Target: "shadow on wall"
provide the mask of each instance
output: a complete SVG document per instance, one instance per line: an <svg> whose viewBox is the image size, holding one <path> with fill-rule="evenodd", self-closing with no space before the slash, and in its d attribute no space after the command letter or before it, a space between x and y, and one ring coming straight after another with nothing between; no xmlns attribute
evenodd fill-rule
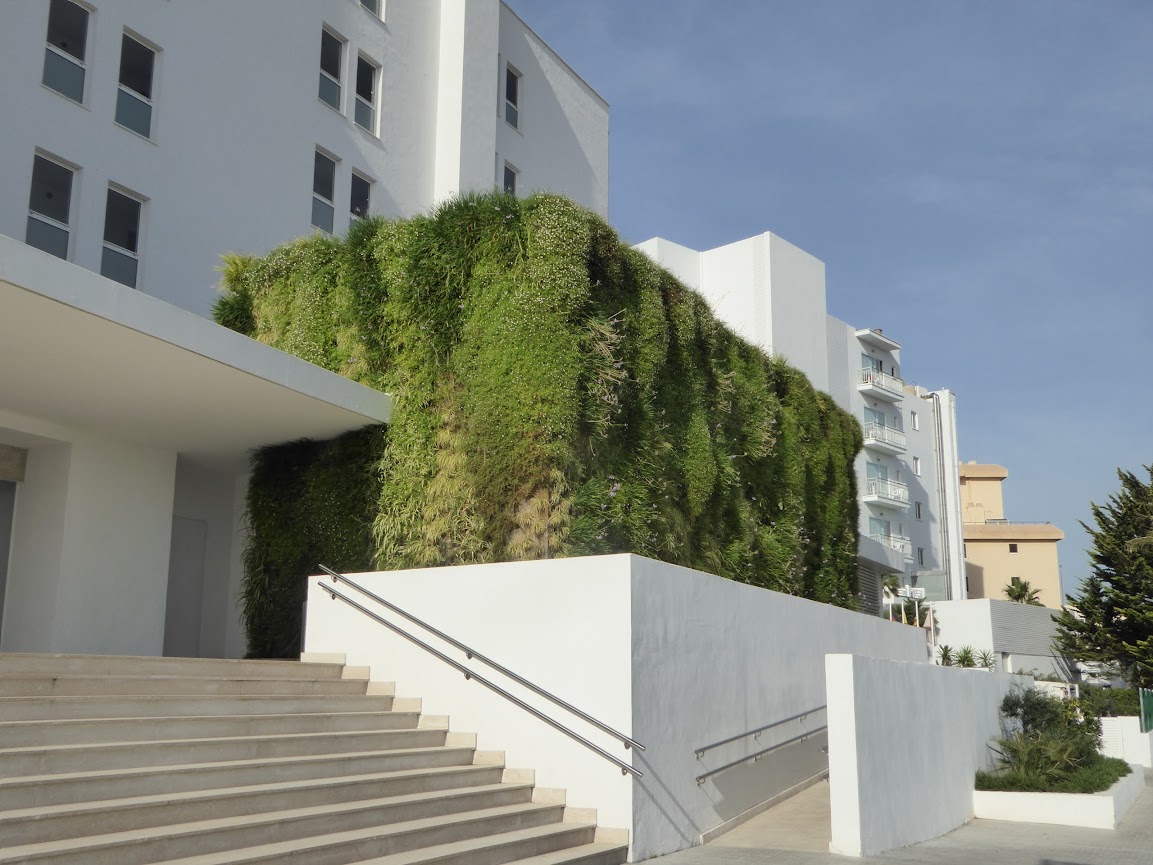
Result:
<svg viewBox="0 0 1153 865"><path fill-rule="evenodd" d="M966 586L966 593L968 598L996 598L1001 597L999 593L990 594L985 584L984 568L966 560L965 564Z"/></svg>

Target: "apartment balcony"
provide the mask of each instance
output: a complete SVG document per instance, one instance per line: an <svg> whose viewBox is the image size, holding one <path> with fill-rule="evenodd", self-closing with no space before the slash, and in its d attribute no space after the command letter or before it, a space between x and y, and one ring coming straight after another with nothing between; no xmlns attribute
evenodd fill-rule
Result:
<svg viewBox="0 0 1153 865"><path fill-rule="evenodd" d="M864 428L864 446L875 451L895 455L904 453L907 449L906 436L903 431L873 423L865 423Z"/></svg>
<svg viewBox="0 0 1153 865"><path fill-rule="evenodd" d="M871 478L866 480L863 499L865 503L908 509L910 501L908 488L906 484L885 479Z"/></svg>
<svg viewBox="0 0 1153 865"><path fill-rule="evenodd" d="M912 543L910 538L898 535L890 535L870 534L871 539L899 552L908 560L912 560Z"/></svg>
<svg viewBox="0 0 1153 865"><path fill-rule="evenodd" d="M863 368L859 370L858 391L862 394L891 402L898 402L904 399L904 383L902 379L875 369Z"/></svg>

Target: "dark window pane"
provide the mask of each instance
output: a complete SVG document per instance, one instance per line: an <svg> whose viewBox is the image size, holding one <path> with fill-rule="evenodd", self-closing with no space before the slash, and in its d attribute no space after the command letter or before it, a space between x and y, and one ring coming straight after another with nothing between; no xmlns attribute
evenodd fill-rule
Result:
<svg viewBox="0 0 1153 865"><path fill-rule="evenodd" d="M102 251L101 274L106 277L132 288L136 288L138 263L136 258L119 252L108 247L104 247Z"/></svg>
<svg viewBox="0 0 1153 865"><path fill-rule="evenodd" d="M73 176L72 171L37 155L34 159L34 165L29 204L30 210L65 224L69 222L70 199Z"/></svg>
<svg viewBox="0 0 1153 865"><path fill-rule="evenodd" d="M319 79L319 89L318 94L320 99L339 111L340 105L340 86L324 74L320 72Z"/></svg>
<svg viewBox="0 0 1153 865"><path fill-rule="evenodd" d="M45 48L45 61L42 81L48 87L77 102L83 103L85 71L81 65L51 50Z"/></svg>
<svg viewBox="0 0 1153 865"><path fill-rule="evenodd" d="M317 227L331 234L333 232L334 216L334 209L331 204L326 203L318 198L314 196L312 200L312 225Z"/></svg>
<svg viewBox="0 0 1153 865"><path fill-rule="evenodd" d="M518 110L515 106L506 103L505 109L505 119L513 128L519 128L519 114Z"/></svg>
<svg viewBox="0 0 1153 865"><path fill-rule="evenodd" d="M334 200L335 182L335 161L316 151L314 162L314 193L329 201Z"/></svg>
<svg viewBox="0 0 1153 865"><path fill-rule="evenodd" d="M104 241L133 252L137 251L138 238L141 210L141 202L109 189L106 207L104 234Z"/></svg>
<svg viewBox="0 0 1153 865"><path fill-rule="evenodd" d="M51 0L47 38L49 44L81 60L85 59L88 12L78 5L67 0Z"/></svg>
<svg viewBox="0 0 1153 865"><path fill-rule="evenodd" d="M353 173L351 180L350 209L351 214L358 217L365 216L368 212L370 204L371 185L369 181Z"/></svg>
<svg viewBox="0 0 1153 865"><path fill-rule="evenodd" d="M380 16L380 0L360 0L362 6L363 6L379 18Z"/></svg>
<svg viewBox="0 0 1153 865"><path fill-rule="evenodd" d="M150 104L123 90L118 90L115 117L116 122L147 138L150 138L150 129L152 108Z"/></svg>
<svg viewBox="0 0 1153 865"><path fill-rule="evenodd" d="M506 100L510 103L515 106L519 104L518 92L519 86L519 76L510 68L506 68Z"/></svg>
<svg viewBox="0 0 1153 865"><path fill-rule="evenodd" d="M377 69L362 58L358 58L356 85L356 94L371 104L374 103L376 77Z"/></svg>
<svg viewBox="0 0 1153 865"><path fill-rule="evenodd" d="M504 169L504 182L503 187L505 192L511 194L515 195L516 191L516 185L517 173L510 167L506 165Z"/></svg>
<svg viewBox="0 0 1153 865"><path fill-rule="evenodd" d="M67 258L69 232L65 230L50 224L30 215L27 221L26 240L27 244L63 259Z"/></svg>
<svg viewBox="0 0 1153 865"><path fill-rule="evenodd" d="M356 123L365 129L375 134L375 112L368 104L358 99L356 102L354 113L354 119Z"/></svg>
<svg viewBox="0 0 1153 865"><path fill-rule="evenodd" d="M330 33L322 30L320 69L339 80L341 73L341 63L342 43Z"/></svg>
<svg viewBox="0 0 1153 865"><path fill-rule="evenodd" d="M122 39L122 47L119 78L121 84L147 98L151 98L153 71L155 52L125 34Z"/></svg>

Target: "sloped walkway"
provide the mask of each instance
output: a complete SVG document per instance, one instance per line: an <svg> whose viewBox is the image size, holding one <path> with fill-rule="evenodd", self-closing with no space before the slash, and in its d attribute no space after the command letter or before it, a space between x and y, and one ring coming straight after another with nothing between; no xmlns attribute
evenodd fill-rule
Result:
<svg viewBox="0 0 1153 865"><path fill-rule="evenodd" d="M828 784L823 782L750 821L708 845L649 860L653 865L752 865L766 862L775 865L936 865L1153 865L1153 772L1146 770L1146 788L1119 828L1112 831L1047 825L975 820L943 837L873 857L858 859L828 854Z"/></svg>

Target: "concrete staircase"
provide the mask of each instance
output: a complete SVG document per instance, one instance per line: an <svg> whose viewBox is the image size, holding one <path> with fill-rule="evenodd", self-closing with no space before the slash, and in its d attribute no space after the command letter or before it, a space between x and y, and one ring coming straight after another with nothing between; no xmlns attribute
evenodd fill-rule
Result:
<svg viewBox="0 0 1153 865"><path fill-rule="evenodd" d="M502 753L475 750L475 736L449 731L447 717L422 715L419 699L394 697L392 686L368 682L367 669L328 663L0 654L0 864L73 865L216 865L372 863L376 865L615 865L627 859L626 832L596 828L594 810L566 808L563 791L535 788L531 770L504 768Z"/></svg>

